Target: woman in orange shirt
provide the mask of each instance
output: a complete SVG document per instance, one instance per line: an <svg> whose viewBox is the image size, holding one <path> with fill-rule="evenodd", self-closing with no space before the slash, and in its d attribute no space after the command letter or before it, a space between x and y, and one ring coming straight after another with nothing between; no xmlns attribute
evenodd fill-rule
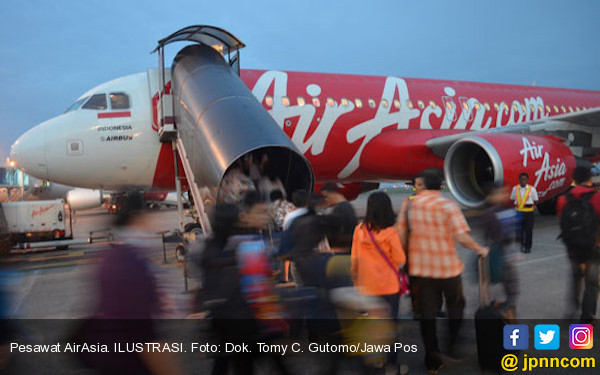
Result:
<svg viewBox="0 0 600 375"><path fill-rule="evenodd" d="M383 192L375 192L369 196L367 203L367 210L365 219L355 227L353 238L351 254L351 269L354 285L360 293L367 295L374 295L382 297L390 306L391 317L397 319L400 287L396 271L405 263L406 257L401 245L399 235L394 225L396 218L389 196Z"/></svg>

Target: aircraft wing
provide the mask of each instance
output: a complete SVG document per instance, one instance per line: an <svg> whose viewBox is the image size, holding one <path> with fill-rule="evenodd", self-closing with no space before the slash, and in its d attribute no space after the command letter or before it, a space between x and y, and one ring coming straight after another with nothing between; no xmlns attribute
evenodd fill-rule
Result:
<svg viewBox="0 0 600 375"><path fill-rule="evenodd" d="M426 142L426 146L430 148L437 156L445 157L447 151L453 143L462 138L479 134L502 133L511 133L552 136L563 139L571 149L575 156L584 157L590 157L600 153L600 108L597 107L573 113L563 114L518 124L509 125L498 128L474 131L433 138Z"/></svg>

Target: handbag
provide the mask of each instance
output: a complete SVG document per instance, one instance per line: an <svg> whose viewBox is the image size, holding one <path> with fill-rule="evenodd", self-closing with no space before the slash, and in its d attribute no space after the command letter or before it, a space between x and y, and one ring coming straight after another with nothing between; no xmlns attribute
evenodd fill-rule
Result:
<svg viewBox="0 0 600 375"><path fill-rule="evenodd" d="M370 238L378 252L382 257L385 261L388 266L393 270L398 280L399 284L399 296L403 296L405 294L409 292L409 283L407 275L401 270L397 269L383 251L375 239L370 229L367 228L367 231L370 237Z"/></svg>

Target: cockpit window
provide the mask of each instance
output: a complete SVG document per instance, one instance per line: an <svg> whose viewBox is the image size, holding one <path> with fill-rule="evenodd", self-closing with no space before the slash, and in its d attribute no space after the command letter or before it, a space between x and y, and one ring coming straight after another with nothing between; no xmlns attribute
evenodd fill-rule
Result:
<svg viewBox="0 0 600 375"><path fill-rule="evenodd" d="M101 110L106 110L107 108L106 94L102 93L104 94L96 94L91 97L83 106L82 108L84 109Z"/></svg>
<svg viewBox="0 0 600 375"><path fill-rule="evenodd" d="M109 98L110 96L111 109L115 110L116 109L129 109L130 107L130 102L129 97L127 94L123 93L110 93Z"/></svg>
<svg viewBox="0 0 600 375"><path fill-rule="evenodd" d="M70 112L79 109L86 100L89 99L89 95L85 97L78 100L72 104L66 109L64 113Z"/></svg>

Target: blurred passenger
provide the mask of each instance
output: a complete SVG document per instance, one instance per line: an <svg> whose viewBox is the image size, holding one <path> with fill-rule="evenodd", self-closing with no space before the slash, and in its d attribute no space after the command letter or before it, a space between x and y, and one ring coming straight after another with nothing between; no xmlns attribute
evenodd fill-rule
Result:
<svg viewBox="0 0 600 375"><path fill-rule="evenodd" d="M283 223L283 230L287 230L295 219L307 213L309 204L310 196L308 192L304 190L297 190L292 193L292 203L296 209L290 211L285 215Z"/></svg>
<svg viewBox="0 0 600 375"><path fill-rule="evenodd" d="M262 199L266 202L273 202L270 198L270 194L274 191L278 190L283 194L283 198L287 198L286 191L285 187L277 175L277 171L270 162L265 165L265 175L261 178L257 185L258 189L262 196Z"/></svg>
<svg viewBox="0 0 600 375"><path fill-rule="evenodd" d="M327 183L321 188L320 192L325 198L325 204L333 209L331 213L327 216L328 233L327 238L333 252L350 254L354 229L358 223L354 209L352 206L340 192L337 186L332 183Z"/></svg>
<svg viewBox="0 0 600 375"><path fill-rule="evenodd" d="M243 156L243 161L242 170L244 174L249 177L256 185L261 178L261 174L259 168L256 164L254 159L254 155L252 153L248 153Z"/></svg>
<svg viewBox="0 0 600 375"><path fill-rule="evenodd" d="M390 198L385 192L375 192L370 195L367 202L367 208L365 220L356 226L352 244L351 263L353 283L360 293L383 298L388 303L391 318L395 322L398 318L399 294L401 289L399 269L405 262L405 255L401 245L398 232L394 225L396 221ZM388 365L396 365L397 355L393 352L388 355Z"/></svg>
<svg viewBox="0 0 600 375"><path fill-rule="evenodd" d="M255 184L252 179L243 173L241 163L239 160L226 171L220 185L219 194L217 201L219 203L228 203L235 204L239 203L247 192L256 190Z"/></svg>
<svg viewBox="0 0 600 375"><path fill-rule="evenodd" d="M521 224L517 232L517 240L521 246L521 251L525 253L531 253L534 218L534 209L539 200L537 190L532 186L528 184L529 178L528 174L524 172L519 175L519 184L513 187L510 197L514 202L515 207L521 218Z"/></svg>
<svg viewBox="0 0 600 375"><path fill-rule="evenodd" d="M274 226L275 231L281 231L283 228L284 219L288 213L294 211L296 207L285 199L281 190L272 190L270 196L269 213L272 219Z"/></svg>
<svg viewBox="0 0 600 375"><path fill-rule="evenodd" d="M561 236L567 247L567 252L570 260L572 277L571 290L569 294L571 317L581 308L580 319L585 323L595 323L599 288L600 243L598 239L599 232L598 228L600 215L600 195L592 187L590 168L579 166L574 169L573 178L576 186L557 199L557 212L561 226ZM580 298L583 291L583 299Z"/></svg>
<svg viewBox="0 0 600 375"><path fill-rule="evenodd" d="M289 282L293 280L291 273L291 261L283 255L287 252L291 251L291 238L288 233L286 233L296 219L308 213L309 209L308 210L310 196L309 193L304 190L296 190L292 195L292 204L294 205L294 209L286 213L283 222L282 228L284 232L282 234L278 253L279 257L283 256L283 282ZM284 242L288 240L288 244Z"/></svg>
<svg viewBox="0 0 600 375"><path fill-rule="evenodd" d="M486 242L490 250L489 257L491 282L496 283L501 282L504 288L507 300L503 303L503 310L511 316L515 316L516 310L516 304L519 292L519 282L516 264L520 256L514 250L516 229L518 225L518 218L509 196L508 188L501 185L494 184L485 188L486 192L486 200L489 207L483 214L483 225Z"/></svg>
<svg viewBox="0 0 600 375"><path fill-rule="evenodd" d="M121 343L122 346L131 342L141 343L158 341L152 318L157 317L160 311L160 304L156 281L146 258L149 246L157 241L150 242L152 237L145 231L146 223L143 214L144 203L142 194L136 191L128 193L123 200L123 205L114 222L116 243L104 251L97 278L98 301L93 318L86 321L77 335L79 342L98 342L106 344ZM89 366L98 369L101 373L132 374L152 373L157 374L175 374L183 372L171 353L145 352L138 353L80 353L80 359Z"/></svg>
<svg viewBox="0 0 600 375"><path fill-rule="evenodd" d="M477 244L469 234L470 229L459 208L454 202L441 195L442 173L437 169L428 169L423 174L426 189L418 194L414 199L405 201L401 209L398 220L398 228L403 248L408 250L409 271L413 288L417 290L417 310L420 315L421 332L425 346L425 363L428 373L435 374L444 366L438 345L435 317L445 298L449 319L450 337L449 344L450 354L454 354L455 345L462 320L465 303L462 288L461 277L464 267L456 252L456 242L481 255L487 255L488 249Z"/></svg>
<svg viewBox="0 0 600 375"><path fill-rule="evenodd" d="M284 311L273 290L272 273L262 238L257 233L269 223L268 207L261 201L258 192L248 192L242 202L241 211L232 205L221 205L216 208L214 223L214 233L207 246L203 261L206 277L205 281L206 307L211 311L213 328L222 344L227 342L237 344L262 341L280 337L286 333L287 325L284 320ZM234 353L227 356L222 355L216 359L212 374L226 373L231 363L235 374L253 374L253 363L257 357L256 353ZM279 358L274 357L280 373L286 372Z"/></svg>
<svg viewBox="0 0 600 375"><path fill-rule="evenodd" d="M8 236L2 236L2 217L0 217L0 372L7 366L9 360L10 354L9 344L14 341L14 336L16 332L16 326L12 320L10 291L10 287L13 282L14 275L14 271L10 269L6 260L10 245ZM2 212L0 208L0 216Z"/></svg>

